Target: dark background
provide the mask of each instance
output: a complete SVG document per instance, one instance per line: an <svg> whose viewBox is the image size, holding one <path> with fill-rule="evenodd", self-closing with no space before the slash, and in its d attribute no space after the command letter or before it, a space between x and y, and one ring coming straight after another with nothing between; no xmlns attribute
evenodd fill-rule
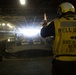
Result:
<svg viewBox="0 0 76 75"><path fill-rule="evenodd" d="M76 9L76 0L26 0L26 5L25 6L21 6L19 2L19 0L0 0L0 7L1 9L0 10L4 11L3 10L5 11L5 8L9 8L13 10L14 9L18 10L19 11L14 11L14 13L16 13L20 15L24 15L27 16L25 15L39 16L43 15L43 13L45 13L50 17L52 16L50 15L55 15L57 10L57 8L61 3L66 2L71 2L75 7ZM26 11L26 13L22 13L24 12L21 13L22 10L25 11ZM21 14L19 14L20 11Z"/></svg>

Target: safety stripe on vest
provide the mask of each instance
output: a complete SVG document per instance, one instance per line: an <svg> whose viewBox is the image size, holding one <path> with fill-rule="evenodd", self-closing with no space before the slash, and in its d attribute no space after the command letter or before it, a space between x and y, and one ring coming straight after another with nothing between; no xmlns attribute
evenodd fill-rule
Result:
<svg viewBox="0 0 76 75"><path fill-rule="evenodd" d="M76 27L76 22L61 22L61 27Z"/></svg>

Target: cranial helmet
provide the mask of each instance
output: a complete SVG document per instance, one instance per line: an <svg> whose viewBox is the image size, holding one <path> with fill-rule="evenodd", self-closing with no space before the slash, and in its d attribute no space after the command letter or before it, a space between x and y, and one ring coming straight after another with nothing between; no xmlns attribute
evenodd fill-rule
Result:
<svg viewBox="0 0 76 75"><path fill-rule="evenodd" d="M60 15L64 14L68 12L75 13L75 9L73 5L72 4L68 2L63 2L65 3L60 4L57 12L59 16Z"/></svg>

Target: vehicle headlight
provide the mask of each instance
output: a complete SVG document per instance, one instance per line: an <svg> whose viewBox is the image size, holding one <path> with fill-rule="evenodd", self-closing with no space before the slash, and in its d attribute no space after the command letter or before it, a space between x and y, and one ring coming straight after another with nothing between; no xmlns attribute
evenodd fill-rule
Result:
<svg viewBox="0 0 76 75"><path fill-rule="evenodd" d="M25 36L32 37L38 35L40 33L40 29L35 28L37 29L33 28L24 28L26 29L21 29L20 32L21 33Z"/></svg>

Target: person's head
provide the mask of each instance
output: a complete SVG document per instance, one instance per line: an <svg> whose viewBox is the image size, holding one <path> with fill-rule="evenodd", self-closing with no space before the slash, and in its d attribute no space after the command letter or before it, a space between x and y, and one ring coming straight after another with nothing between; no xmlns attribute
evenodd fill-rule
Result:
<svg viewBox="0 0 76 75"><path fill-rule="evenodd" d="M57 14L59 17L68 13L69 15L69 13L74 14L75 12L75 8L72 4L68 2L63 2L65 3L60 4L58 8Z"/></svg>

